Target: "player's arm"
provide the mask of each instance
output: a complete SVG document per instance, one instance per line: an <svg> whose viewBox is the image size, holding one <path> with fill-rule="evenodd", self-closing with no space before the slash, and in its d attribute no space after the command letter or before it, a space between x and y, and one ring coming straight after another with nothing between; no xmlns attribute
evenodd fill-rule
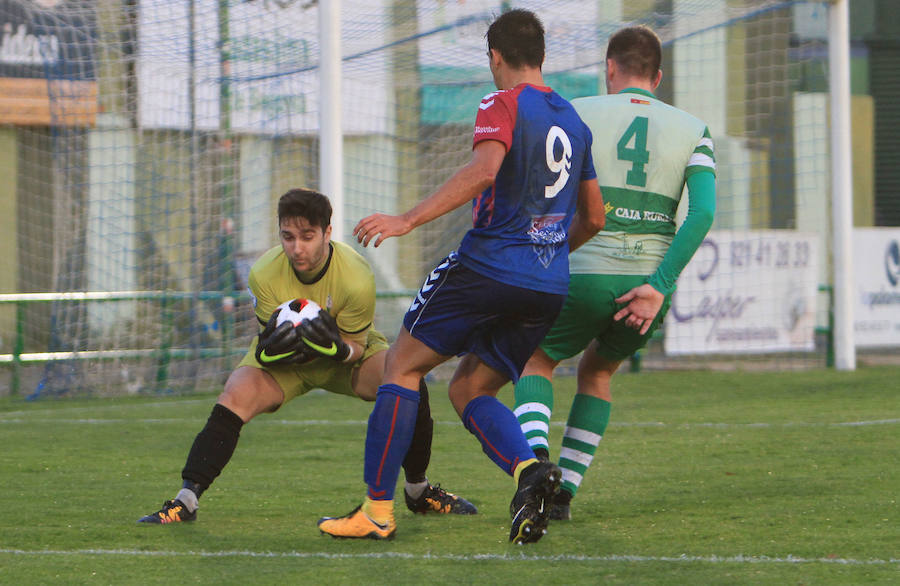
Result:
<svg viewBox="0 0 900 586"><path fill-rule="evenodd" d="M615 314L614 320L625 319L628 326L637 329L643 334L647 331L663 303L665 296L673 292L679 275L702 243L713 222L715 211L715 174L710 171L702 171L688 175L687 182L689 197L689 210L656 272L649 278L648 283L631 290L616 300L617 303L627 303L627 306Z"/></svg>
<svg viewBox="0 0 900 586"><path fill-rule="evenodd" d="M674 291L677 279L687 264L701 245L713 223L715 211L715 175L711 172L698 172L688 177L687 181L689 196L689 210L682 225L676 234L660 265L648 281L654 288L666 295Z"/></svg>
<svg viewBox="0 0 900 586"><path fill-rule="evenodd" d="M586 242L605 226L605 209L601 191L596 178L580 182L575 214L569 232L568 243L570 252L575 250Z"/></svg>
<svg viewBox="0 0 900 586"><path fill-rule="evenodd" d="M401 215L373 214L361 220L354 229L354 234L365 247L374 237L374 246L378 247L386 238L402 235L453 210L470 201L487 188L492 185L506 155L506 146L501 142L493 140L484 140L475 145L470 162L460 169L432 194L409 211Z"/></svg>
<svg viewBox="0 0 900 586"><path fill-rule="evenodd" d="M248 292L252 301L259 329L258 331L262 332L266 326L271 316L281 302L275 298L274 293L259 280L255 271L251 269L248 278Z"/></svg>
<svg viewBox="0 0 900 586"><path fill-rule="evenodd" d="M605 226L606 212L593 161L592 150L593 137L589 127L585 125L584 130L587 137L581 168L582 169L576 203L576 211L569 232L568 240L569 252L573 251L585 243Z"/></svg>
<svg viewBox="0 0 900 586"><path fill-rule="evenodd" d="M689 195L689 208L687 216L673 239L660 265L647 283L628 292L616 300L617 303L627 303L626 307L615 314L614 320L625 319L626 325L639 330L642 334L646 333L656 316L666 296L674 291L677 278L702 243L713 222L715 210L715 165L714 146L708 127L704 129L684 170Z"/></svg>

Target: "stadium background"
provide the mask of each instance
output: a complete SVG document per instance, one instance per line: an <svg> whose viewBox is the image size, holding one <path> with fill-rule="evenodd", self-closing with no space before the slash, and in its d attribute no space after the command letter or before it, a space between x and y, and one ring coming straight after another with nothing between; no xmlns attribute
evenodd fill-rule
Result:
<svg viewBox="0 0 900 586"><path fill-rule="evenodd" d="M0 350L3 366L0 393L34 397L185 392L215 389L237 361L256 326L243 291L249 264L276 242L274 201L291 186L319 187L318 2L307 0L128 0L0 0L0 293ZM346 236L358 219L373 211L405 210L449 176L469 155L475 103L493 88L485 61L483 31L493 16L508 6L533 8L545 22L548 36L547 81L566 98L602 93L604 43L613 30L627 23L651 24L664 40L664 76L658 97L705 119L716 141L719 193L713 240L729 251L721 267L722 303L734 302L735 291L759 284L772 295L758 300L785 339L771 345L741 338L697 349L702 334L672 320L632 367L659 369L693 367L797 369L829 365L831 294L827 3L766 0L654 0L630 1L345 0L341 3L344 205L335 217ZM900 28L889 0L852 0L851 17L853 220L857 228L900 226ZM363 251L375 270L381 297L375 325L392 336L412 293L431 266L455 245L471 220L465 208L386 246ZM861 361L896 362L899 328L872 347L860 347ZM890 302L900 296L893 280L875 291ZM871 253L896 278L890 255L873 246ZM769 316L723 315L746 324ZM682 299L695 291L683 283Z"/></svg>

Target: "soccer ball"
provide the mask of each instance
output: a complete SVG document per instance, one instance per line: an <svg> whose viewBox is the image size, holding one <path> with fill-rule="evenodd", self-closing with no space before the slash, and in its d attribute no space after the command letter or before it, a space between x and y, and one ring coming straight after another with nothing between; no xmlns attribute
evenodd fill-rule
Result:
<svg viewBox="0 0 900 586"><path fill-rule="evenodd" d="M277 312L276 327L286 322L291 322L294 327L298 326L303 320L307 319L311 320L317 317L321 308L318 304L311 300L299 298L293 300L287 301L278 306L275 311Z"/></svg>

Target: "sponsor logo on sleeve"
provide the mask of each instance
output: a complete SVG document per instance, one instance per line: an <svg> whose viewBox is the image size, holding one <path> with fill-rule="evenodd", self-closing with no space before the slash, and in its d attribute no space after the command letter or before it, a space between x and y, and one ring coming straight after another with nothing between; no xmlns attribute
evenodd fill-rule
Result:
<svg viewBox="0 0 900 586"><path fill-rule="evenodd" d="M500 127L486 126L475 126L474 135L485 134L491 134L499 132L501 129Z"/></svg>

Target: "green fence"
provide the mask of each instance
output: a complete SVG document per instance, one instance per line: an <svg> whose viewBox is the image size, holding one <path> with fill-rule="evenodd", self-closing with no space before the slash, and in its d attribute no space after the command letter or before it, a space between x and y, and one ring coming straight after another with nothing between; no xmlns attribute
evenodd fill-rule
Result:
<svg viewBox="0 0 900 586"><path fill-rule="evenodd" d="M227 318L222 324L221 344L217 346L203 347L177 348L165 341L155 348L142 348L107 350L90 349L71 351L41 352L25 352L26 307L30 304L49 303L138 301L157 301L160 305L160 320L168 328L174 327L174 314L168 307L175 302L191 301L195 302L220 301L230 298L237 302L245 302L250 298L246 291L238 292L205 291L197 292L127 291L112 292L19 293L13 294L0 294L0 305L16 305L15 336L12 353L0 354L0 366L8 366L12 368L10 395L18 395L21 387L21 373L23 365L72 360L106 360L139 359L155 360L157 364L156 381L160 388L165 387L171 360L218 358L243 354L246 350L244 346L232 347L235 315L226 311ZM393 291L376 294L378 298L414 297L416 291Z"/></svg>
<svg viewBox="0 0 900 586"><path fill-rule="evenodd" d="M230 313L222 325L222 342L219 346L205 347L176 348L165 342L156 348L142 348L111 350L86 350L47 352L24 352L25 336L26 306L37 303L70 302L158 301L160 305L160 317L163 323L171 327L174 313L167 309L170 304L187 300L199 302L208 301L222 301L228 296L236 302L247 301L249 297L246 292L203 291L199 292L124 291L120 292L85 292L0 294L0 306L12 304L16 306L15 337L12 353L0 354L0 366L8 366L12 368L10 395L18 395L21 385L21 370L23 365L68 360L93 360L142 359L155 360L157 364L156 381L160 388L165 387L171 360L217 358L240 355L245 352L245 346L232 347L234 326L234 315ZM832 368L834 364L833 331L833 291L831 285L820 285L818 291L828 293L828 325L816 328L816 334L826 336L826 365ZM376 297L383 299L414 296L416 291L391 291L380 293ZM638 352L630 358L630 371L637 372L641 371L642 355ZM658 339L662 337L661 329L654 336Z"/></svg>

